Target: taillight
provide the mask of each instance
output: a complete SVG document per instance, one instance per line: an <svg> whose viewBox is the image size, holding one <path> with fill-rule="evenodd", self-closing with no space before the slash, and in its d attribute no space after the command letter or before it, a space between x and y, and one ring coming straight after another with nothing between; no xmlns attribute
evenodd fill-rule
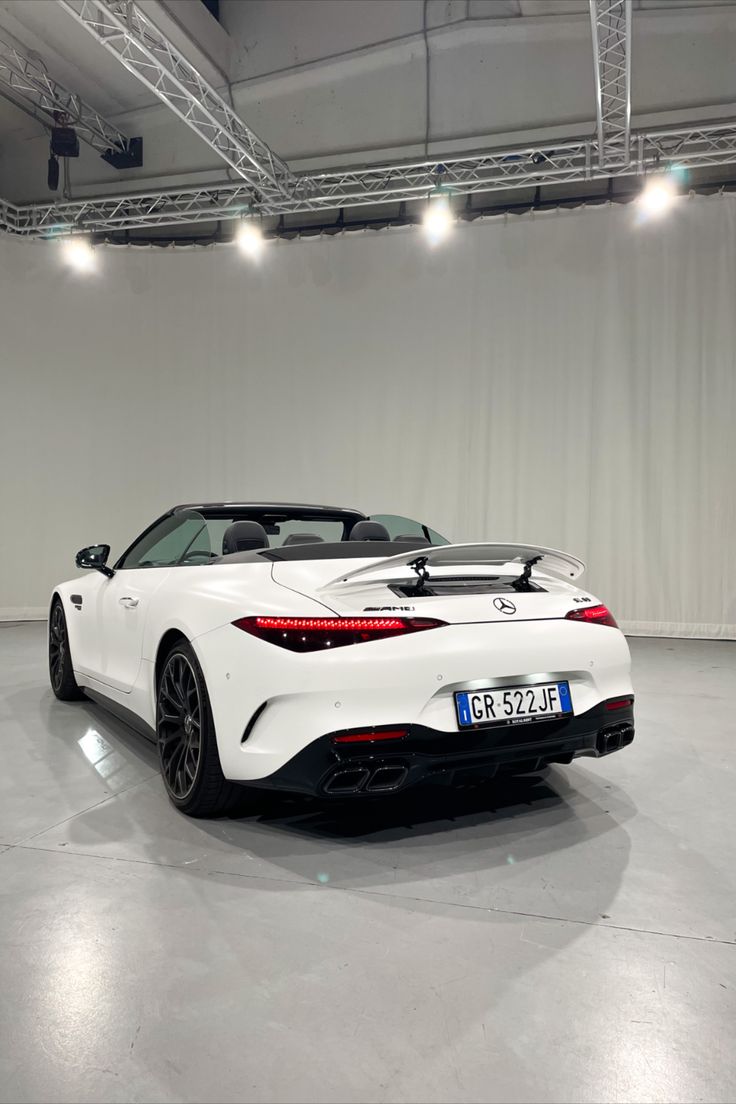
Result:
<svg viewBox="0 0 736 1104"><path fill-rule="evenodd" d="M591 624L606 625L612 627L618 627L616 622L612 614L606 606L602 605L597 605L572 610L566 614L566 619L585 622Z"/></svg>
<svg viewBox="0 0 736 1104"><path fill-rule="evenodd" d="M251 616L236 620L232 624L238 628L268 642L296 652L306 652L323 649L328 649L440 627L446 622L426 618L364 617L304 618L265 616Z"/></svg>

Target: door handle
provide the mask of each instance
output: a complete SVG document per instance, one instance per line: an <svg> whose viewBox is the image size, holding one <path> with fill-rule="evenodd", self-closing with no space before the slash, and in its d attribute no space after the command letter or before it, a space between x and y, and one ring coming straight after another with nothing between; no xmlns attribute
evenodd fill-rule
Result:
<svg viewBox="0 0 736 1104"><path fill-rule="evenodd" d="M132 609L137 607L139 603L139 599L127 596L124 596L119 599L119 604L125 607Z"/></svg>

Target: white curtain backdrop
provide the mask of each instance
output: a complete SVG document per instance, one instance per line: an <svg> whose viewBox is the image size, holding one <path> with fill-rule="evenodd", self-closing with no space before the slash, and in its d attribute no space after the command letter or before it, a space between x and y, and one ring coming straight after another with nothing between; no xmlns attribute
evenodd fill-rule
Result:
<svg viewBox="0 0 736 1104"><path fill-rule="evenodd" d="M176 502L227 498L284 499L333 503L417 517L455 539L520 540L565 548L588 561L587 585L607 601L629 632L736 638L736 198L684 198L671 217L640 225L633 206L583 209L461 225L444 245L430 250L418 230L386 231L271 245L257 269L231 248L185 251L103 249L98 276L80 278L62 270L56 245L0 240L0 617L43 616L53 583L74 575L73 553L82 545L106 539L117 551L155 516Z"/></svg>

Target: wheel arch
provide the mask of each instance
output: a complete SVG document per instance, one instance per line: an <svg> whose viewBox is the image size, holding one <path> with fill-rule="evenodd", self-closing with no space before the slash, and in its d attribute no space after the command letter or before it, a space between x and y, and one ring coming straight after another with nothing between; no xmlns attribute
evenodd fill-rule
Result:
<svg viewBox="0 0 736 1104"><path fill-rule="evenodd" d="M50 596L48 607L48 617L50 618L51 613L55 603L57 602L61 605L66 618L69 614L71 605L71 595L76 589L74 582L70 583L65 582L55 586Z"/></svg>
<svg viewBox="0 0 736 1104"><path fill-rule="evenodd" d="M52 593L49 601L48 610L48 617L49 619L54 606L54 604L58 601L64 609L64 601L61 592L56 588Z"/></svg>
<svg viewBox="0 0 736 1104"><path fill-rule="evenodd" d="M153 672L154 676L154 684L153 689L155 703L159 679L164 660L171 649L179 640L191 644L190 640L184 632L179 628L174 627L168 629L162 636L158 643L155 656Z"/></svg>

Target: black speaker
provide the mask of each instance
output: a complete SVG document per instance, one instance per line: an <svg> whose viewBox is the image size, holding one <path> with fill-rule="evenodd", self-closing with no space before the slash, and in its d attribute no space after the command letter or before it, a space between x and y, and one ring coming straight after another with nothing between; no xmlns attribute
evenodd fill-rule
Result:
<svg viewBox="0 0 736 1104"><path fill-rule="evenodd" d="M80 152L79 141L75 130L70 127L59 126L51 128L51 153L58 157L79 157Z"/></svg>
<svg viewBox="0 0 736 1104"><path fill-rule="evenodd" d="M48 188L53 191L58 190L59 182L59 163L56 157L53 155L49 157L48 164L47 180Z"/></svg>

